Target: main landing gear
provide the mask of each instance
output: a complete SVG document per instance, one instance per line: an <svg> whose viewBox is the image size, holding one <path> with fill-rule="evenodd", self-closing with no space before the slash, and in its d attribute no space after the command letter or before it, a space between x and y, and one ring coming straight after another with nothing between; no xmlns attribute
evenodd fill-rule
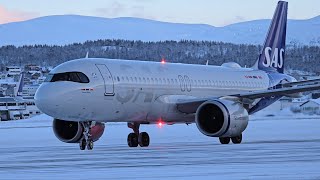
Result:
<svg viewBox="0 0 320 180"><path fill-rule="evenodd" d="M150 143L150 139L148 133L144 132L139 133L139 131L140 123L130 123L128 122L127 126L133 130L133 133L131 133L128 135L127 142L129 147L137 147L139 145L141 147L148 147Z"/></svg>
<svg viewBox="0 0 320 180"><path fill-rule="evenodd" d="M80 141L79 143L80 149L81 150L85 150L87 147L87 150L92 150L94 145L93 141L91 137L90 131L92 123L93 122L81 122L81 124L83 127L84 128L83 137Z"/></svg>
<svg viewBox="0 0 320 180"><path fill-rule="evenodd" d="M234 144L240 144L242 141L242 134L238 135L240 136L233 137L229 138L231 137L219 137L220 143L223 144L228 144L230 143L230 139Z"/></svg>

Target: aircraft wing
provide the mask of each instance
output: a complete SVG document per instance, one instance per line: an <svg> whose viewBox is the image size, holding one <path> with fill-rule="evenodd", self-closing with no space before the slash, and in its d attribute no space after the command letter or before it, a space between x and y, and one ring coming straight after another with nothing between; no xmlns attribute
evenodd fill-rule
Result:
<svg viewBox="0 0 320 180"><path fill-rule="evenodd" d="M312 80L301 81L295 82L286 83L281 86L285 87L289 87L303 85L319 84L320 83L320 79L314 79Z"/></svg>
<svg viewBox="0 0 320 180"><path fill-rule="evenodd" d="M292 87L287 87L283 88L275 89L260 91L256 91L247 93L232 95L230 96L235 96L235 97L251 99L256 99L264 97L277 96L285 96L291 94L303 92L318 90L320 90L320 84L314 84L316 85L311 85Z"/></svg>
<svg viewBox="0 0 320 180"><path fill-rule="evenodd" d="M211 99L219 99L217 98L209 98L205 99L201 99L187 100L180 100L180 101L176 103L177 107L177 110L182 113L191 114L196 112L198 107L203 103Z"/></svg>
<svg viewBox="0 0 320 180"><path fill-rule="evenodd" d="M292 94L303 92L318 90L320 90L320 84L313 84L315 85L311 85L292 87L288 87L276 89L257 91L240 94L236 94L222 97L202 98L202 99L181 100L176 103L178 111L182 112L183 113L195 113L198 107L203 103L209 100L212 100L222 98L230 99L232 100L241 102L245 104L248 102L252 102L249 100L253 100L265 97L278 96L286 96Z"/></svg>

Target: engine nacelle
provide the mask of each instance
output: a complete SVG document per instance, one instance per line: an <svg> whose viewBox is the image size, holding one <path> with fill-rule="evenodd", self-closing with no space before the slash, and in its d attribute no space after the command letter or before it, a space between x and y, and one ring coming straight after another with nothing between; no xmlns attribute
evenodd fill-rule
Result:
<svg viewBox="0 0 320 180"><path fill-rule="evenodd" d="M211 100L213 101L208 101L199 106L197 110L195 119L197 126L201 133L208 136L213 137L232 137L239 136L246 128L248 124L249 116L247 110L239 103L227 100Z"/></svg>
<svg viewBox="0 0 320 180"><path fill-rule="evenodd" d="M84 127L78 122L66 121L64 120L54 119L53 124L53 130L56 137L61 141L67 143L78 143L81 139L83 137ZM102 123L96 123L92 128L91 126L90 134L92 135L91 137L93 141L97 141L103 134L104 133L105 125Z"/></svg>

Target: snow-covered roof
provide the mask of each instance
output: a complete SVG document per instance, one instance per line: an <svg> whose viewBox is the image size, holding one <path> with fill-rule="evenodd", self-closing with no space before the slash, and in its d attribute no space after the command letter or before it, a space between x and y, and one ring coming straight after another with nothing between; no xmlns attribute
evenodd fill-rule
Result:
<svg viewBox="0 0 320 180"><path fill-rule="evenodd" d="M309 102L313 102L319 105L320 105L320 98L316 99L309 99L311 100L304 102L306 103L304 103L299 106L302 106L308 103Z"/></svg>
<svg viewBox="0 0 320 180"><path fill-rule="evenodd" d="M17 83L16 81L15 83L13 78L5 78L7 79L2 79L0 80L0 84L12 84Z"/></svg>
<svg viewBox="0 0 320 180"><path fill-rule="evenodd" d="M314 102L320 105L320 98L316 99L311 99L310 101Z"/></svg>
<svg viewBox="0 0 320 180"><path fill-rule="evenodd" d="M303 98L296 98L292 99L292 102L295 103L302 103L308 101L307 99Z"/></svg>
<svg viewBox="0 0 320 180"><path fill-rule="evenodd" d="M12 97L0 97L0 101L1 103L12 102L17 102L18 100Z"/></svg>

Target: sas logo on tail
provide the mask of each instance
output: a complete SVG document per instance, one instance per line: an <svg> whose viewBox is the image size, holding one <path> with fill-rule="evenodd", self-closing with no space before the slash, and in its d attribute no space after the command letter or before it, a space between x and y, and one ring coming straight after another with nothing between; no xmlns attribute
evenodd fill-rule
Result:
<svg viewBox="0 0 320 180"><path fill-rule="evenodd" d="M284 60L285 51L282 47L281 49L277 48L274 49L274 52L273 52L271 47L266 47L264 52L265 54L266 59L265 60L263 63L264 66L267 67L282 68L284 63L283 64Z"/></svg>

